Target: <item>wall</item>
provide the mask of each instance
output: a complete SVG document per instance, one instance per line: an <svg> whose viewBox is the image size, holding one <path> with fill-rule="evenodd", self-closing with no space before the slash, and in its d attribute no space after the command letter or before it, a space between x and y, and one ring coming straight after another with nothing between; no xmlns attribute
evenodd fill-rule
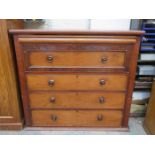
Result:
<svg viewBox="0 0 155 155"><path fill-rule="evenodd" d="M67 20L69 19L64 20L66 19L44 19L42 22L38 21L39 22L35 21L31 22L32 21L25 22L25 28L31 28L44 29L61 30L96 30L129 30L130 28L130 19L110 19L106 20L86 19L76 19L78 20L73 19Z"/></svg>

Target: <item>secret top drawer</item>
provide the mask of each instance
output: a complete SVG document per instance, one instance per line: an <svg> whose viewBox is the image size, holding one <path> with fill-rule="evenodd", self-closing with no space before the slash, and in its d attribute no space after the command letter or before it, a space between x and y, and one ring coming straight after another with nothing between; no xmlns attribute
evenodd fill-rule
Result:
<svg viewBox="0 0 155 155"><path fill-rule="evenodd" d="M116 90L125 91L127 86L127 74L50 74L44 75L28 74L27 77L28 89L31 90Z"/></svg>
<svg viewBox="0 0 155 155"><path fill-rule="evenodd" d="M48 38L47 39L45 35L44 38L18 38L18 39L24 59L25 65L25 70L51 70L49 71L67 70L71 69L76 70L80 69L84 70L87 69L103 71L105 69L118 69L123 70L128 69L128 62L130 58L130 54L133 50L136 40L132 38L128 38L114 37L115 38L101 37L97 38L93 37L87 37L81 36L83 37L76 36L75 38L67 37Z"/></svg>
<svg viewBox="0 0 155 155"><path fill-rule="evenodd" d="M52 51L48 52L38 51L31 51L33 52L28 52L27 55L28 55L26 59L28 66L28 68L32 69L37 68L82 68L125 68L125 51L116 51L114 52L110 51L106 52L100 51Z"/></svg>

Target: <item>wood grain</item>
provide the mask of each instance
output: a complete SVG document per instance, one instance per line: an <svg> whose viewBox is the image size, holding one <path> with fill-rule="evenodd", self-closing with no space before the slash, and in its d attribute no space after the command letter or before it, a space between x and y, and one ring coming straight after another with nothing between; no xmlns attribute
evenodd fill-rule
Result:
<svg viewBox="0 0 155 155"><path fill-rule="evenodd" d="M82 110L69 110L71 111L63 110L53 110L41 111L34 110L36 111L32 111L32 122L33 126L58 126L56 127L61 126L68 127L66 126L73 127L71 126L77 127L75 126L88 127L86 126L92 127L90 126L97 127L121 127L122 117L122 112L120 111L112 111L94 110L90 111ZM52 115L56 116L58 120L54 121L51 119ZM98 121L98 116L102 116L103 118L103 120Z"/></svg>
<svg viewBox="0 0 155 155"><path fill-rule="evenodd" d="M2 20L1 18L0 23L0 129L5 130L14 130L21 129L22 127L23 122L22 122L20 105L21 103L19 99L19 93L17 85L17 81L15 73L15 69L13 51L10 44L10 39L7 32L10 25L12 22L12 27L19 27L15 25L17 24L13 22L15 21L13 20L8 22L7 20Z"/></svg>
<svg viewBox="0 0 155 155"><path fill-rule="evenodd" d="M125 98L125 93L121 93L115 92L117 93L107 92L56 92L40 93L34 92L29 94L30 104L32 109L42 108L43 109L64 109L62 108L69 109L112 109L122 109L124 108ZM51 99L54 99L52 102Z"/></svg>
<svg viewBox="0 0 155 155"><path fill-rule="evenodd" d="M146 116L144 122L144 126L148 134L151 134L155 135L155 79L154 79L152 87L151 95L147 109Z"/></svg>
<svg viewBox="0 0 155 155"><path fill-rule="evenodd" d="M27 76L27 81L28 89L31 90L112 90L125 91L127 86L127 75L125 74L118 74L120 75L112 74L104 75L106 74L71 74L56 74L38 75L30 74L28 75ZM54 80L54 84L53 86L49 86L48 82L51 80ZM101 79L105 81L105 84L103 85L100 84Z"/></svg>
<svg viewBox="0 0 155 155"><path fill-rule="evenodd" d="M129 119L130 110L132 99L132 95L134 88L134 83L136 75L137 63L139 50L141 38L139 38L141 37L137 38L137 40L136 44L134 44L132 51L127 53L128 61L129 72L128 79L128 84L126 98L126 103L124 109L123 125L124 127L128 127L128 123Z"/></svg>
<svg viewBox="0 0 155 155"><path fill-rule="evenodd" d="M108 39L102 38L67 38L63 37L65 38L19 38L18 41L22 43L71 43L69 42L76 43L104 43L109 44L107 43L112 44L132 44L136 43L136 39L127 39L111 38L113 39L109 38L111 39L106 38Z"/></svg>
<svg viewBox="0 0 155 155"><path fill-rule="evenodd" d="M40 35L38 34L44 35L48 35L52 34L59 35L94 35L101 36L99 35L104 36L104 35L115 36L139 36L144 34L146 32L142 31L130 31L132 30L128 31L94 31L96 30L90 31L91 30L87 31L60 31L62 30L57 31L45 30L31 29L27 30L25 29L21 29L15 30L17 29L13 29L8 31L13 34L35 34Z"/></svg>
<svg viewBox="0 0 155 155"><path fill-rule="evenodd" d="M55 68L66 68L70 67L77 68L125 68L125 51L118 51L114 52L110 51L106 52L98 51L89 52L91 51L62 51L50 52L33 51L26 53L28 54L27 59L29 65L28 68ZM51 58L52 60L49 59Z"/></svg>

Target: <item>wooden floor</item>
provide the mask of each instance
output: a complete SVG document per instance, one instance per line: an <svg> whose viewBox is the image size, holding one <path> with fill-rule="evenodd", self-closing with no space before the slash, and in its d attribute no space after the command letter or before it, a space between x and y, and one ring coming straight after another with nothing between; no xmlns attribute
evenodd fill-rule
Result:
<svg viewBox="0 0 155 155"><path fill-rule="evenodd" d="M140 117L138 118L130 118L129 125L129 131L117 132L119 131L100 131L102 130L96 131L90 131L90 130L88 131L84 130L78 131L74 130L66 131L52 131L44 130L46 131L40 130L31 130L25 129L21 131L0 131L0 135L144 135L146 134L143 128L143 122L144 118Z"/></svg>

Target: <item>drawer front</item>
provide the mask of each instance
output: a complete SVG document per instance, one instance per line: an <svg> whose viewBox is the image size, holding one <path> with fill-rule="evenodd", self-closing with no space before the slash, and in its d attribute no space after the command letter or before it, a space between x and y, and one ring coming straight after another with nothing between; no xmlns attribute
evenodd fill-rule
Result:
<svg viewBox="0 0 155 155"><path fill-rule="evenodd" d="M44 109L49 108L53 109L60 108L80 108L93 109L97 108L102 109L100 108L109 109L122 109L124 108L125 98L125 93L121 93L99 92L95 93L89 92L58 92L60 93L55 92L52 92L48 93L31 93L29 96L31 108L42 108Z"/></svg>
<svg viewBox="0 0 155 155"><path fill-rule="evenodd" d="M127 75L125 74L103 74L105 75L97 74L91 74L87 75L83 74L78 75L76 74L61 74L39 75L29 74L28 76L27 74L27 79L28 89L31 90L119 90L123 91L126 90L127 84Z"/></svg>
<svg viewBox="0 0 155 155"><path fill-rule="evenodd" d="M92 52L86 51L56 51L51 52L35 51L31 51L33 52L28 52L28 58L27 56L28 62L27 64L29 65L28 68L78 68L76 67L81 68L125 68L125 51L117 51L113 52L111 51L107 52L99 51L90 51Z"/></svg>
<svg viewBox="0 0 155 155"><path fill-rule="evenodd" d="M82 110L78 110L80 111L74 110L68 110L70 111L64 110L47 110L43 111L39 110L40 111L35 110L37 111L32 111L32 125L35 126L45 126L66 127L89 127L121 127L122 121L122 112L120 111L113 111L107 110L109 111L97 110L88 110L90 111Z"/></svg>

